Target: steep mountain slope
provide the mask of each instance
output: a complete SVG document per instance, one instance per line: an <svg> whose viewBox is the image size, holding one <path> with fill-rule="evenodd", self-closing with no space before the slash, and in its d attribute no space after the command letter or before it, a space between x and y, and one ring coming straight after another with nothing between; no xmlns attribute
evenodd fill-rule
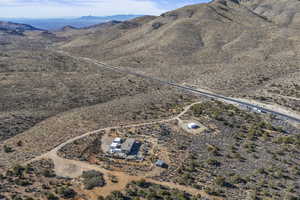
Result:
<svg viewBox="0 0 300 200"><path fill-rule="evenodd" d="M300 4L298 0L282 0L278 1L266 0L242 0L241 3L248 7L256 13L265 17L269 19L279 25L283 27L298 28L300 28Z"/></svg>
<svg viewBox="0 0 300 200"><path fill-rule="evenodd" d="M124 74L118 74L104 70L93 64L78 60L58 53L46 47L52 44L59 44L76 36L68 33L75 30L68 29L56 35L50 32L37 30L31 31L26 31L19 35L8 33L0 35L0 91L1 95L0 100L0 170L16 162L26 160L34 155L38 155L41 151L41 145L45 152L65 139L99 127L113 126L119 123L128 123L166 117L173 114L174 105L183 103L183 96L173 91L165 90L160 85ZM15 146L17 141L25 141L21 148L16 148L14 152L6 154L3 150L5 145ZM117 24L121 29L125 29L138 26L138 22L125 22ZM106 24L91 28L87 31L101 30L113 25ZM79 36L86 30L80 29ZM145 19L135 19L140 22Z"/></svg>
<svg viewBox="0 0 300 200"><path fill-rule="evenodd" d="M300 170L299 165L300 143L299 128L292 123L268 115L244 110L233 105L201 98L158 83L124 73L117 73L101 67L88 59L79 59L79 57L89 57L136 72L201 88L231 96L253 98L283 105L300 112L300 39L296 12L288 22L283 22L281 13L291 13L298 5L298 1L274 0L216 0L210 3L189 6L157 16L146 16L123 22L115 21L80 29L69 26L54 32L36 30L28 26L15 24L8 27L3 23L0 35L0 198L29 199L50 199L69 198L90 200L103 198L100 188L87 191L81 178L63 180L58 172L62 170L66 174L89 169L83 166L91 165L93 170L98 165L108 170L116 170L117 175L105 173L105 184L117 190L126 187L121 174L123 165L133 176L138 167L142 174L181 188L185 185L194 190L202 189L208 194L227 199L296 199L299 195L299 184ZM142 144L141 151L145 152L145 160L136 162L127 159L119 161L103 152L99 145L110 146L111 142L102 137L102 132L98 135L91 134L78 140L71 140L88 132L110 127L115 127L102 131L110 137L135 138ZM59 155L79 159L80 164L60 162L58 157L44 157L56 159L55 172L52 162L41 161L42 171L35 175L31 166L18 166L65 143ZM141 196L145 199L159 199L150 188L149 195L140 190L133 191L128 187L124 190L136 198ZM163 159L168 165L168 169L159 169L154 166L157 159ZM187 130L188 121L199 122L201 130ZM159 186L157 192L167 199L173 198ZM113 197L107 199L121 198L122 193L112 192ZM187 199L176 192L174 199ZM134 183L146 188L144 180ZM32 167L38 167L38 162L32 162ZM207 197L194 197L199 200ZM93 195L90 199L85 193ZM149 167L143 166L144 161ZM136 125L147 122L142 126Z"/></svg>
<svg viewBox="0 0 300 200"><path fill-rule="evenodd" d="M146 22L139 26L120 30L119 24L103 31L83 36L61 46L65 50L75 54L91 57L113 64L133 68L138 71L151 75L180 82L187 82L222 93L233 94L255 94L257 88L266 86L279 79L283 79L299 72L300 40L296 30L280 26L273 22L273 18L267 18L255 12L252 1L245 1L217 0L210 3L189 6L170 12ZM290 1L280 0L281 1L270 0L274 5L290 4ZM282 10L288 9L292 6L299 5L298 1L291 1L291 6L285 6Z"/></svg>

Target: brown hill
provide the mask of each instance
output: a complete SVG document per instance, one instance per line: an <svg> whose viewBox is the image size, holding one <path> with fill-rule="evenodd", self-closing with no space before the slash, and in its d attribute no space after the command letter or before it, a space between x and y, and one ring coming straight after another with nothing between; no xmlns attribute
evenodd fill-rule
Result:
<svg viewBox="0 0 300 200"><path fill-rule="evenodd" d="M131 68L155 76L180 82L187 82L222 93L235 94L256 93L258 88L264 87L280 79L294 81L288 77L297 77L299 62L300 37L295 29L289 27L297 26L297 12L290 22L290 26L284 26L277 22L277 7L281 9L282 13L292 13L291 8L298 8L300 1L273 0L265 1L247 1L217 0L210 3L188 6L162 15L145 22L142 25L122 30L118 24L102 31L79 37L60 47L75 54L91 57L113 64ZM273 15L269 15L265 12L259 12L259 7L267 7L268 2L275 10Z"/></svg>
<svg viewBox="0 0 300 200"><path fill-rule="evenodd" d="M3 168L16 162L27 160L33 156L49 150L65 139L85 133L86 131L108 126L114 126L120 123L130 123L167 117L173 114L175 106L182 104L186 101L176 91L164 90L160 85L124 74L120 74L104 70L95 65L74 59L49 50L48 45L55 44L53 38L60 42L68 37L57 36L52 33L39 31L28 31L21 35L6 35L0 39L0 63L0 117L0 173ZM4 153L4 145L12 146L15 151L11 153ZM22 147L15 146L17 141L24 141ZM124 26L138 23L126 22ZM126 30L123 26L119 30Z"/></svg>
<svg viewBox="0 0 300 200"><path fill-rule="evenodd" d="M275 23L283 27L296 28L300 28L300 14L299 12L300 8L300 4L298 0L282 0L278 1L268 0L245 0L241 2L249 7L252 10L256 13L269 19Z"/></svg>
<svg viewBox="0 0 300 200"><path fill-rule="evenodd" d="M30 32L20 36L8 36L3 42L9 41L12 43L0 45L0 89L1 95L0 126L0 146L6 144L15 147L15 153L1 155L1 163L10 164L20 160L25 160L41 153L41 145L47 151L66 139L93 129L124 123L154 119L169 116L174 105L182 102L184 97L174 91L170 91L154 83L126 75L103 70L97 66L51 51L45 47L52 45L76 55L90 57L112 64L129 68L131 70L162 78L184 83L192 84L205 89L235 96L249 95L253 97L274 98L270 100L297 110L299 106L300 73L299 71L300 37L296 28L297 22L293 21L288 27L275 22L274 18L259 13L252 2L227 0L217 0L211 3L189 6L163 14L158 17L148 16L121 23L111 23L78 30L68 28L54 33L60 43L54 43L52 32L40 34ZM291 2L297 6L297 1L271 0L269 2L280 5ZM17 141L25 141L23 147L16 147Z"/></svg>

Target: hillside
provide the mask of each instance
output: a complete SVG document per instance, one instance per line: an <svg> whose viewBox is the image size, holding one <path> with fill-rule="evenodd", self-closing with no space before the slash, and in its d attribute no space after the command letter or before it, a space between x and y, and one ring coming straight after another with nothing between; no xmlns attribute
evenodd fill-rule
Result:
<svg viewBox="0 0 300 200"><path fill-rule="evenodd" d="M256 13L269 19L273 22L282 27L291 28L295 28L299 29L300 27L300 16L299 12L300 6L299 1L295 0L289 0L276 1L268 0L264 1L260 0L254 0L250 1L245 0L247 1L241 1L245 5L255 12Z"/></svg>
<svg viewBox="0 0 300 200"><path fill-rule="evenodd" d="M275 15L263 16L258 10L258 6L265 7L266 1L231 1L217 0L211 3L188 6L144 22L139 26L121 30L119 25L92 34L79 37L60 47L65 50L75 54L82 55L120 66L129 67L147 74L179 82L186 82L207 89L221 93L241 96L247 94L256 95L261 92L257 88L264 88L272 90L270 86L279 83L284 87L291 87L299 85L299 40L298 30L276 23ZM280 8L283 13L290 13L290 7L298 8L300 1L281 1L270 1L275 8L285 5ZM297 24L296 15L290 23ZM299 92L294 92L293 97L299 98ZM294 107L294 102L286 105Z"/></svg>
<svg viewBox="0 0 300 200"><path fill-rule="evenodd" d="M2 32L19 35L24 33L26 31L36 31L41 30L30 25L24 24L15 23L9 22L0 21L0 31Z"/></svg>
<svg viewBox="0 0 300 200"><path fill-rule="evenodd" d="M286 199L297 199L300 194L300 159L300 124L244 105L206 98L162 84L157 81L110 69L96 62L103 62L123 69L230 97L263 102L289 113L300 114L300 42L298 13L300 0L215 0L210 3L191 5L156 16L144 16L126 21L111 21L82 28L68 25L56 31L44 31L24 24L0 23L0 124L0 199L28 199L133 200L141 198L147 200L168 199L197 200ZM115 138L122 138L117 150L112 148ZM199 128L189 128L193 124Z"/></svg>
<svg viewBox="0 0 300 200"><path fill-rule="evenodd" d="M173 107L177 104L183 104L187 98L174 90L166 90L156 83L140 79L124 74L117 74L113 72L103 70L92 63L88 63L65 56L46 48L49 44L58 44L71 40L73 35L69 38L63 34L67 32L61 31L62 35L58 36L53 33L44 31L26 31L21 35L6 33L0 40L4 40L0 45L0 90L2 94L0 98L1 105L0 110L0 149L2 150L6 144L13 146L19 141L26 141L21 148L16 148L14 153L1 155L1 161L0 168L9 166L16 162L30 158L41 153L41 144L44 152L59 144L63 140L96 128L121 123L130 123L136 121L145 121L162 117L167 117L173 114ZM123 22L121 26L137 25L132 22ZM100 25L91 29L105 29L106 25ZM62 123L58 123L58 118ZM78 31L86 31L82 29Z"/></svg>

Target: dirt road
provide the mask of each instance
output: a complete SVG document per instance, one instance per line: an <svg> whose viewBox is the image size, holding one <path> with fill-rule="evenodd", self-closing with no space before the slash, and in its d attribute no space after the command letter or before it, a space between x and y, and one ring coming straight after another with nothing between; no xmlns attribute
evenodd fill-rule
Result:
<svg viewBox="0 0 300 200"><path fill-rule="evenodd" d="M96 134L106 130L121 128L129 128L142 126L168 122L176 120L180 120L180 117L184 115L194 105L201 103L202 102L196 102L185 107L181 113L176 116L169 119L138 124L134 124L126 126L122 126L110 127L93 131L77 137L71 139L61 144L49 152L31 160L25 164L42 159L49 159L53 160L54 164L54 169L57 176L67 177L72 178L76 178L82 175L82 171L94 170L98 171L104 174L106 180L109 180L109 176L114 176L118 179L118 183L112 184L108 184L105 186L94 191L93 192L90 197L92 199L96 199L97 194L101 194L102 196L106 196L115 191L119 191L125 189L126 185L133 181L144 179L149 182L188 192L194 195L198 195L199 194L208 198L209 199L221 199L207 195L203 190L198 190L194 188L176 184L169 182L162 182L151 179L144 176L131 176L123 172L117 171L110 171L102 168L96 165L93 165L86 162L65 159L58 156L58 151L66 145L74 142L75 141L93 134Z"/></svg>
<svg viewBox="0 0 300 200"><path fill-rule="evenodd" d="M58 53L68 56L74 59L86 61L108 70L131 75L147 80L155 81L161 84L170 86L185 91L195 94L199 96L213 99L228 102L226 103L236 104L240 106L245 106L255 110L260 110L267 113L295 122L300 123L300 118L299 114L290 111L286 113L287 109L282 110L277 107L265 107L260 104L256 103L252 103L252 101L246 101L242 99L224 96L220 94L213 93L209 91L197 88L193 86L189 86L185 83L181 84L170 81L160 79L156 77L151 77L141 73L137 73L118 66L113 66L99 61L91 58L74 56L67 52L60 50L52 50Z"/></svg>

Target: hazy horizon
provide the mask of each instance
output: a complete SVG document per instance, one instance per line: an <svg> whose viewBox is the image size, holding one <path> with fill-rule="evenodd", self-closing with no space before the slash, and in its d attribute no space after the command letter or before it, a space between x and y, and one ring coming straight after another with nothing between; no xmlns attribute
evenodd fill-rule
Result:
<svg viewBox="0 0 300 200"><path fill-rule="evenodd" d="M46 19L77 18L83 16L89 16L89 15L102 17L103 16L126 15L159 15L165 12L187 5L207 2L210 0L139 0L0 0L0 19Z"/></svg>
<svg viewBox="0 0 300 200"><path fill-rule="evenodd" d="M79 19L83 17L99 17L99 18L103 17L107 17L122 16L144 16L144 14L117 14L115 15L96 16L92 15L74 16L70 16L64 17L65 16L57 17L42 18L38 18L22 17L1 17L0 15L0 19L7 19L24 20L53 20L68 19L72 20L73 19Z"/></svg>
<svg viewBox="0 0 300 200"><path fill-rule="evenodd" d="M137 17L144 16L142 15L114 15L110 16L84 16L72 18L53 18L41 19L19 18L0 18L1 21L8 21L8 22L24 24L30 25L36 28L44 30L58 30L66 26L70 26L78 28L83 28L91 26L97 24L104 23L110 21L123 21L130 20Z"/></svg>

